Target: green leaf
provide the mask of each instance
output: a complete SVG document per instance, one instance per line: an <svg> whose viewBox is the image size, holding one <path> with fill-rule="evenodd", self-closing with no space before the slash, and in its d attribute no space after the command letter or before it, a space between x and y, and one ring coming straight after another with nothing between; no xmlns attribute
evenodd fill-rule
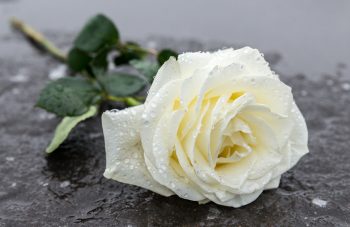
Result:
<svg viewBox="0 0 350 227"><path fill-rule="evenodd" d="M91 106L87 112L79 116L73 117L64 117L63 119L57 127L55 131L54 137L49 145L46 149L46 153L50 153L57 149L60 145L68 136L71 131L77 124L86 119L94 116L97 112L97 107L95 106Z"/></svg>
<svg viewBox="0 0 350 227"><path fill-rule="evenodd" d="M130 61L136 59L140 59L144 58L147 54L147 51L143 49L140 45L134 42L126 42L123 46L119 48L120 55L115 58L114 61L115 65L119 65L128 64L129 62Z"/></svg>
<svg viewBox="0 0 350 227"><path fill-rule="evenodd" d="M93 73L97 76L101 75L105 73L108 67L108 60L107 58L111 48L110 46L105 46L98 52L91 62L91 67L93 71Z"/></svg>
<svg viewBox="0 0 350 227"><path fill-rule="evenodd" d="M157 59L160 65L161 65L165 62L172 56L174 56L176 59L178 55L179 54L174 51L169 49L165 49L161 50L158 54Z"/></svg>
<svg viewBox="0 0 350 227"><path fill-rule="evenodd" d="M77 116L82 114L88 111L89 107L99 101L101 91L86 79L74 77L67 77L54 81L50 83L42 90L38 101L36 105L37 106L51 112L63 117L66 116Z"/></svg>
<svg viewBox="0 0 350 227"><path fill-rule="evenodd" d="M133 53L135 55L140 59L146 56L147 56L148 52L137 43L135 42L129 41L124 44L125 52Z"/></svg>
<svg viewBox="0 0 350 227"><path fill-rule="evenodd" d="M79 72L87 68L92 58L86 53L76 48L74 48L69 51L69 52L67 60L67 63L70 69L71 69L74 71Z"/></svg>
<svg viewBox="0 0 350 227"><path fill-rule="evenodd" d="M109 95L119 97L123 97L132 95L141 90L145 85L145 81L140 78L133 75L117 72L119 73L113 73L106 76L100 77L98 78L105 90Z"/></svg>
<svg viewBox="0 0 350 227"><path fill-rule="evenodd" d="M74 42L75 47L81 50L89 53L93 52L97 52L100 48L107 44L113 45L117 43L119 39L119 34L117 29L113 22L108 18L103 15L99 14L92 18L91 18L83 28Z"/></svg>
<svg viewBox="0 0 350 227"><path fill-rule="evenodd" d="M133 60L129 62L129 63L142 74L143 74L151 84L159 68L159 64L157 63L152 62L148 60Z"/></svg>

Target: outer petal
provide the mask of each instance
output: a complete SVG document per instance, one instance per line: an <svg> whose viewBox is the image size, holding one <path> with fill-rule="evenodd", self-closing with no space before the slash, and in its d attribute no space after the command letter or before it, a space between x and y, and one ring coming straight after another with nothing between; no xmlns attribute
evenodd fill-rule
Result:
<svg viewBox="0 0 350 227"><path fill-rule="evenodd" d="M164 63L158 71L155 77L151 87L149 90L147 98L145 104L149 103L151 99L155 96L162 87L169 82L180 78L181 76L180 68L178 63L174 57L170 57L170 59Z"/></svg>
<svg viewBox="0 0 350 227"><path fill-rule="evenodd" d="M233 207L237 208L243 206L252 202L257 199L260 194L261 194L263 190L259 190L252 193L246 194L242 194L232 195L233 198L228 200L223 201L210 195L208 195L208 198L214 202L221 205Z"/></svg>
<svg viewBox="0 0 350 227"><path fill-rule="evenodd" d="M307 144L308 142L308 132L305 120L295 102L294 101L292 106L291 113L291 118L295 121L295 125L291 133L290 139L291 145L291 163L290 168L294 166L302 156L303 156L309 152Z"/></svg>
<svg viewBox="0 0 350 227"><path fill-rule="evenodd" d="M264 76L276 79L278 79L278 76L272 72L268 64L263 57L263 55L256 49L255 49L248 47L243 47L245 48L237 49L235 52L235 63L241 64L242 65L245 72L244 73L248 76Z"/></svg>
<svg viewBox="0 0 350 227"><path fill-rule="evenodd" d="M182 78L186 78L192 75L197 69L201 69L207 66L210 61L213 57L211 53L207 52L187 52L189 53L180 54L178 57L178 61L180 66Z"/></svg>
<svg viewBox="0 0 350 227"><path fill-rule="evenodd" d="M141 116L144 109L143 105L135 107L128 108L118 112L108 111L102 114L102 123L105 141L106 153L106 169L104 173L104 176L121 182L136 185L148 189L165 196L169 196L173 194L173 192L161 185L152 178L146 167L143 153L144 153L141 145L140 132L139 134L140 126Z"/></svg>
<svg viewBox="0 0 350 227"><path fill-rule="evenodd" d="M278 176L274 178L270 180L270 181L267 185L266 184L264 189L266 190L273 189L278 187L280 182L281 176Z"/></svg>

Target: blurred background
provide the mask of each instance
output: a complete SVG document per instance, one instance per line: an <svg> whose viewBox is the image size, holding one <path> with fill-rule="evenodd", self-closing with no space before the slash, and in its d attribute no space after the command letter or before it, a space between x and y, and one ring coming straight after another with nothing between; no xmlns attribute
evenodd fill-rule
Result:
<svg viewBox="0 0 350 227"><path fill-rule="evenodd" d="M170 1L155 0L151 1L134 0L124 1L77 0L73 1L69 0L52 1L42 0L0 0L0 37L4 38L11 33L8 23L9 17L15 16L45 33L68 34L76 34L88 18L99 12L103 12L114 20L124 38L143 40L152 36L173 38L177 40L188 39L204 42L216 41L227 44L227 46L236 45L237 47L247 45L257 48L264 52L278 52L282 57L279 66L285 74L293 74L302 72L314 76L323 73L333 73L338 63L350 63L350 0L338 0L335 5L333 1L327 0L309 1L284 1L272 0L234 1L230 0L214 1L188 1L184 0ZM14 55L10 44L1 42L0 49L2 55Z"/></svg>

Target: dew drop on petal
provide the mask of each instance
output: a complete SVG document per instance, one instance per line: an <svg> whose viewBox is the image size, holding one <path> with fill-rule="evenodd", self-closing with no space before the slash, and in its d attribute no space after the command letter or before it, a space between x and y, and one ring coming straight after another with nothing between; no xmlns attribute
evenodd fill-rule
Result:
<svg viewBox="0 0 350 227"><path fill-rule="evenodd" d="M109 112L114 113L116 113L120 111L121 110L116 109L113 109L109 110Z"/></svg>

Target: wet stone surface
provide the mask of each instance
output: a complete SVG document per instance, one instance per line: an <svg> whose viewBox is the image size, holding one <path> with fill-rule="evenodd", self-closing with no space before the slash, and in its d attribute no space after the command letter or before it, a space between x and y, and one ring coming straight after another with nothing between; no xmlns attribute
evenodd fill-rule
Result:
<svg viewBox="0 0 350 227"><path fill-rule="evenodd" d="M0 221L0 226L147 226L215 226L219 225L260 226L350 226L350 220L350 78L348 65L340 63L333 75L321 75L317 78L311 78L306 75L285 76L280 69L281 79L293 87L294 96L307 121L309 132L309 145L310 151L294 168L283 175L280 187L275 190L266 191L253 203L238 209L220 206L212 203L201 205L174 196L166 198L140 188L105 179L102 175L105 165L104 141L99 117L85 121L77 127L62 146L50 156L45 156L44 150L51 137L58 119L42 110L33 107L40 90L49 79L50 70L60 67L58 63L32 49L19 37L14 35L1 40L14 50L11 56L0 56ZM193 41L180 41L156 39L151 41L159 46L171 46L180 50L214 49L220 47L220 43L203 44ZM277 68L279 59L283 56L279 53L265 53L266 58ZM68 35L60 38L49 36L64 48L73 38Z"/></svg>

